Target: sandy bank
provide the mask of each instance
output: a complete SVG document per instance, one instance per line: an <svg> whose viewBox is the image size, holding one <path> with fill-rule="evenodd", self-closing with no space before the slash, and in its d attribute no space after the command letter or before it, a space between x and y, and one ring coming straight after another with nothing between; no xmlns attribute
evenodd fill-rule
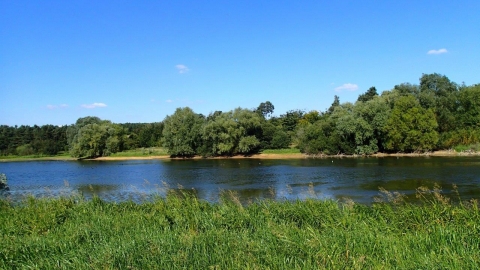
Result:
<svg viewBox="0 0 480 270"><path fill-rule="evenodd" d="M261 153L248 156L239 155L228 157L223 156L221 157L212 157L206 159L294 159L317 158L353 158L366 157L368 156L354 155L308 155L300 153L284 154L265 154ZM422 153L392 153L394 154L378 153L367 157L411 157L434 156L443 157L466 156L480 156L480 152L470 153L460 153L453 151L449 151L446 150L442 151L438 151ZM192 158L171 158L168 156L148 156L144 157L102 157L94 159L95 160L113 161L118 160L138 160L161 159L204 159L200 156L196 156Z"/></svg>
<svg viewBox="0 0 480 270"><path fill-rule="evenodd" d="M336 155L306 155L301 153L283 154L256 154L248 156L239 155L228 157L213 157L207 159L295 159L318 158L350 158L373 157L420 157L431 156L444 157L467 156L480 156L480 152L465 152L459 153L454 151L442 150L443 151L438 151L422 153L392 153L394 154L378 153L370 156L354 155L342 155L344 154ZM192 158L171 158L167 155L162 155L160 156L142 156L120 157L100 157L93 159L88 159L86 160L105 161L137 160L150 160L173 159L204 159L200 156L196 156ZM36 161L74 161L78 159L68 157L43 157L39 158L22 158L0 159L0 162Z"/></svg>

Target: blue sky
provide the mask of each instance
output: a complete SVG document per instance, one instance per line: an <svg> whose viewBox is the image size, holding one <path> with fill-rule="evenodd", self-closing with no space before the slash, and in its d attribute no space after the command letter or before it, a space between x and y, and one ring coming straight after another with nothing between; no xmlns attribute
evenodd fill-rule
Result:
<svg viewBox="0 0 480 270"><path fill-rule="evenodd" d="M274 104L276 116L295 109L324 111L332 103L334 95L339 95L341 102L354 102L358 96L373 85L381 92L404 82L417 84L422 73L441 73L458 83L480 84L480 1L274 1L39 1L1 0L0 5L0 124L13 125L73 124L79 117L96 116L118 123L161 121L178 107L190 106L197 113L207 114L216 110L228 111L238 107L253 108L268 100Z"/></svg>

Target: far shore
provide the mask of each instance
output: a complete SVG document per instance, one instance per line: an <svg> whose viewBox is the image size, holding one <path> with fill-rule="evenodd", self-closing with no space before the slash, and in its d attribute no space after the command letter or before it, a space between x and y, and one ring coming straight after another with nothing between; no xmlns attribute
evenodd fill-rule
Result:
<svg viewBox="0 0 480 270"><path fill-rule="evenodd" d="M467 156L480 156L480 152L458 152L446 150L441 150L439 151L421 153L378 153L371 155L346 155L342 154L334 155L308 155L301 153L267 153L269 154L262 153L245 156L245 155L226 156L212 157L206 158L199 156L195 156L190 158L172 157L168 155L142 156L100 157L92 159L85 159L83 160L96 161L110 161L133 160L164 160L168 159L172 160L195 159L297 159L320 158L348 158L371 157L422 157L429 156L444 157ZM80 159L64 156L60 156L58 157L50 157L24 158L20 157L16 158L0 159L0 162L34 161L76 161Z"/></svg>
<svg viewBox="0 0 480 270"><path fill-rule="evenodd" d="M171 159L175 160L190 159L297 159L320 158L348 158L371 157L413 157L432 156L443 157L466 156L479 156L480 152L465 153L445 150L437 151L421 153L378 153L371 155L346 155L342 154L336 155L309 155L301 153L291 153L279 154L267 153L269 154L262 153L245 156L246 155L225 156L211 157L205 158L200 156L196 156L189 158L173 157L173 158L167 155L162 156L128 157L101 157L94 159L88 159L91 160L107 161L122 160L138 160L161 159Z"/></svg>

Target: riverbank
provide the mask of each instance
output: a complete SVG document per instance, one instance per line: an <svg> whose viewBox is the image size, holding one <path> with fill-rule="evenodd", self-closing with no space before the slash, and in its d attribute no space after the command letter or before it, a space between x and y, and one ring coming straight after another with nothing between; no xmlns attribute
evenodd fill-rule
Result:
<svg viewBox="0 0 480 270"><path fill-rule="evenodd" d="M29 161L75 161L79 159L75 158L67 156L59 156L39 157L26 157L18 156L10 157L12 156L4 158L0 158L0 162L10 162Z"/></svg>
<svg viewBox="0 0 480 270"><path fill-rule="evenodd" d="M142 156L129 157L125 156L121 157L101 157L91 160L101 160L105 161L112 160L126 160L159 159L294 159L317 158L348 158L371 157L419 157L430 156L443 157L466 156L480 156L480 152L459 152L444 150L440 151L436 151L423 153L378 153L366 156L358 155L346 155L342 154L336 155L308 155L301 153L262 153L249 155L247 156L243 155L227 156L211 157L205 158L200 156L196 156L189 158L183 158L179 157L173 158L167 155L163 156L150 156L140 157Z"/></svg>
<svg viewBox="0 0 480 270"><path fill-rule="evenodd" d="M266 200L242 206L234 192L225 192L221 202L213 205L180 191L171 191L166 198L140 204L130 202L118 203L107 203L97 198L87 201L81 198L45 199L29 199L22 204L12 205L6 200L0 200L0 269L30 268L49 269L60 268L83 269L395 269L478 269L480 265L478 258L480 215L477 202L451 203L439 193L421 189L418 194L424 199L422 204L406 204L393 194L385 193L383 198L392 200L371 206L359 205L349 201L342 203L330 200L283 201L277 202Z"/></svg>
<svg viewBox="0 0 480 270"><path fill-rule="evenodd" d="M301 153L262 153L245 156L245 155L209 157L205 159L293 159L318 158L348 158L371 157L423 157L427 156L442 157L469 156L480 156L480 152L458 152L451 150L440 150L442 151L437 151L421 153L377 153L369 156L355 155L346 155L342 154L334 155L308 155ZM189 158L173 157L166 155L148 155L142 156L138 155L132 156L116 156L100 157L93 159L87 159L85 160L108 161L137 160L173 159L182 160L183 159L204 159L206 158L200 156L196 156ZM53 157L11 157L0 159L0 162L33 161L75 161L79 159L66 156L57 156Z"/></svg>

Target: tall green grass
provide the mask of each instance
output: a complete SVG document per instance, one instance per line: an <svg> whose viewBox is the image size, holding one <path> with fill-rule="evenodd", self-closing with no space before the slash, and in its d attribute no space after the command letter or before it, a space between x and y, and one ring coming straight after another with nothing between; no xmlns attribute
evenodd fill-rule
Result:
<svg viewBox="0 0 480 270"><path fill-rule="evenodd" d="M378 202L370 206L356 204L350 201L340 203L331 200L279 201L265 200L243 206L233 192L225 192L220 203L213 204L200 200L184 191L170 191L166 198L158 198L153 201L137 204L132 202L108 203L96 198L87 201L79 197L52 199L28 199L19 204L13 204L7 200L0 200L0 269L231 269L476 269L480 267L480 217L477 201L452 203L437 190L419 189L417 194L421 200L421 204L412 204L404 202L401 195L383 191Z"/></svg>

